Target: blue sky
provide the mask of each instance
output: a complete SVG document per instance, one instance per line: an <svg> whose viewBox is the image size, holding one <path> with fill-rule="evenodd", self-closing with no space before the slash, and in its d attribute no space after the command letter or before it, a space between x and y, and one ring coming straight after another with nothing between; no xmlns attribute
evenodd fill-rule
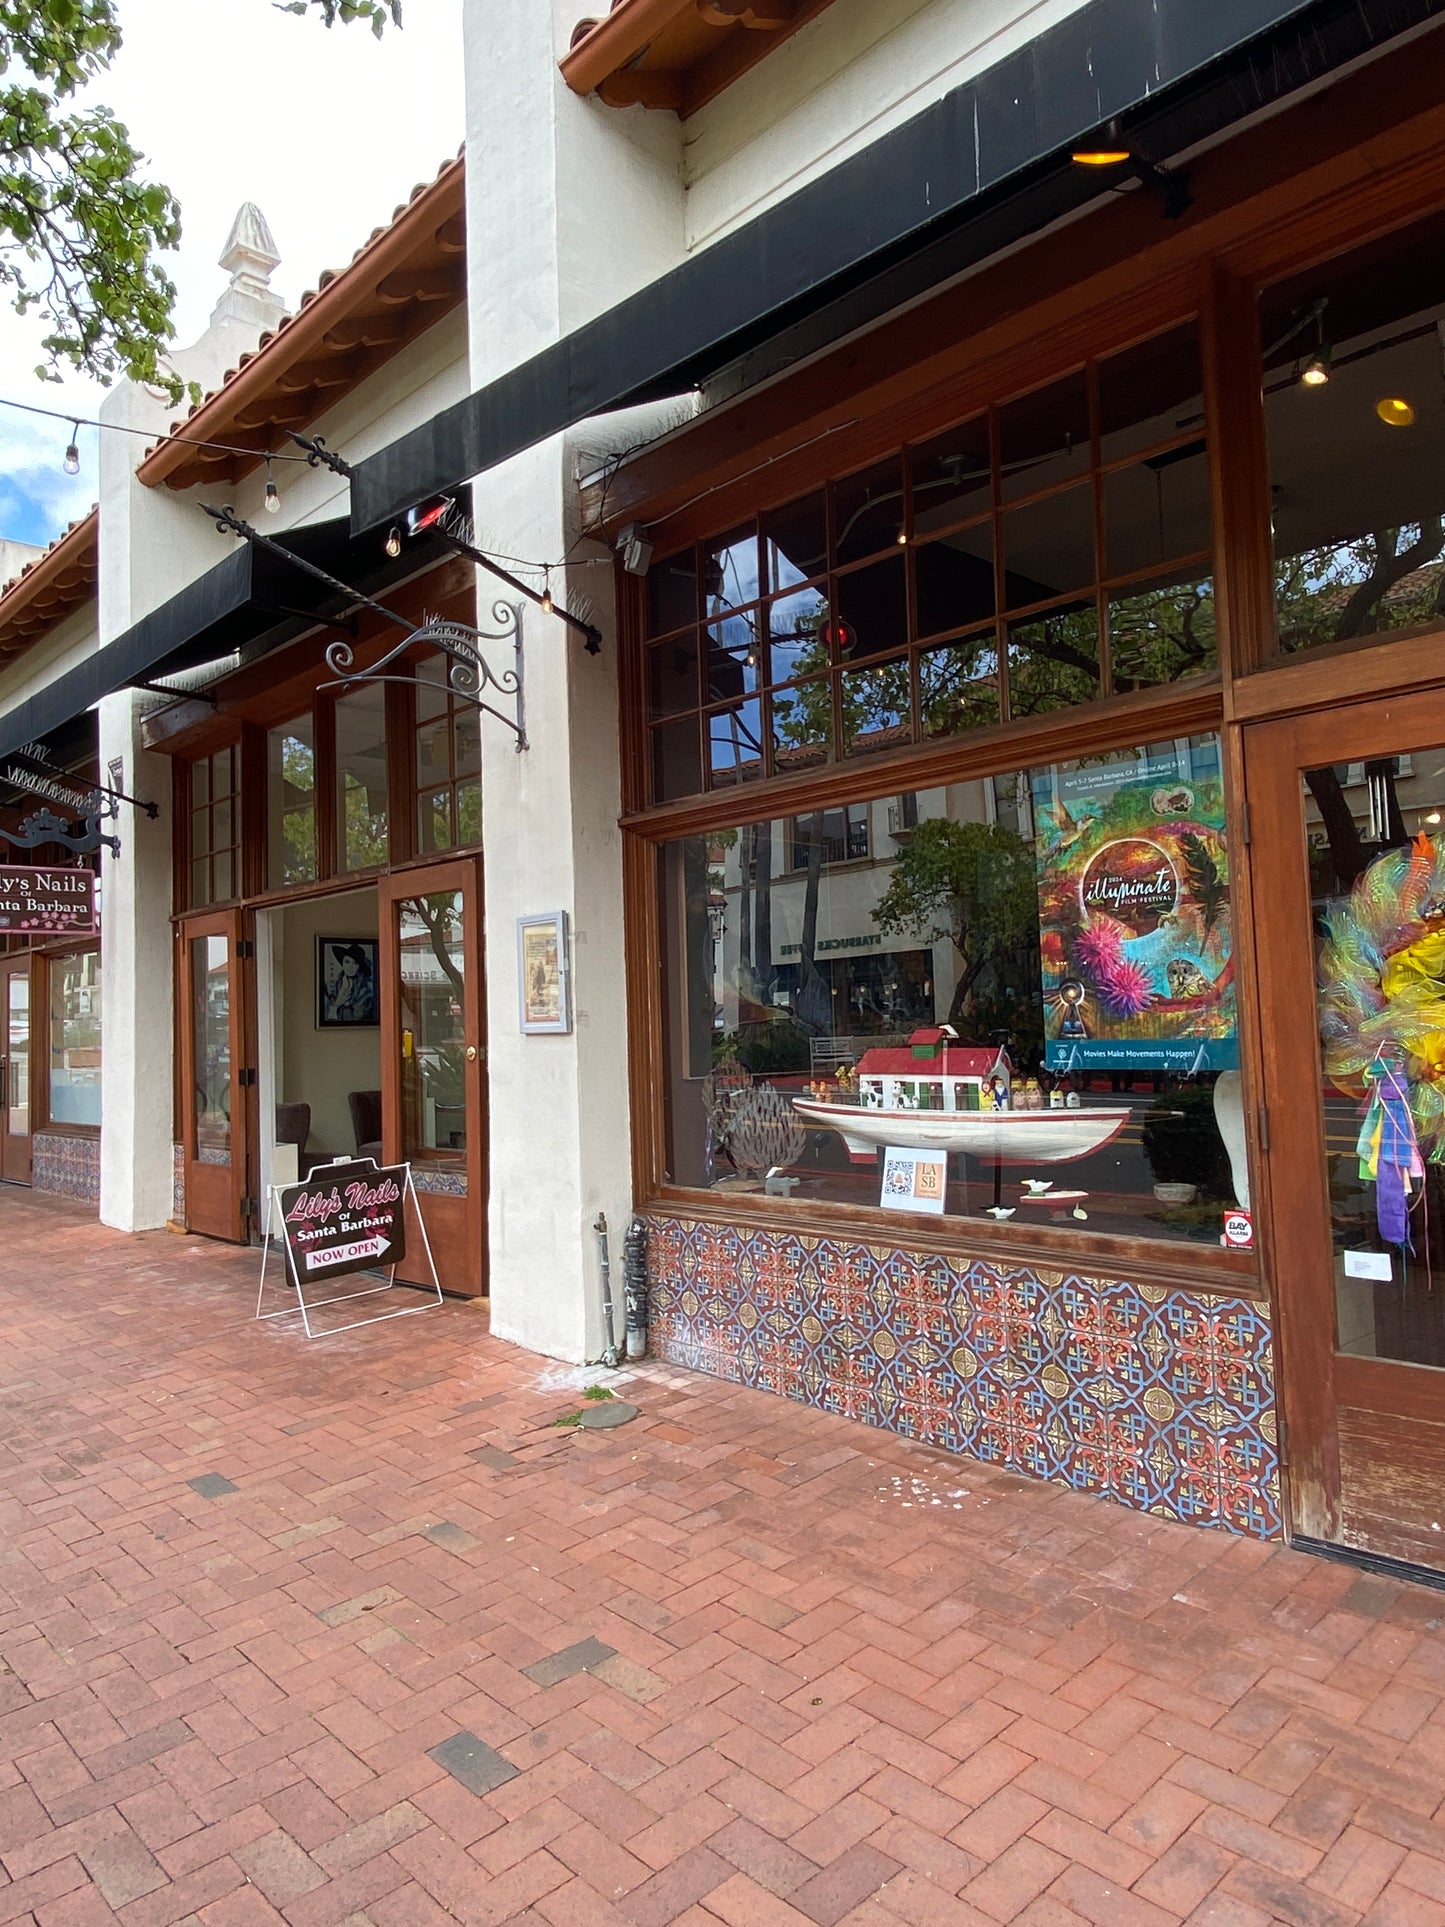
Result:
<svg viewBox="0 0 1445 1927"><path fill-rule="evenodd" d="M82 98L114 108L182 206L183 244L165 263L178 288L176 339L183 345L201 332L226 279L216 262L239 204L255 200L272 227L283 260L272 281L291 308L323 269L339 267L461 145L463 124L460 0L406 0L404 31L378 44L363 26L327 31L319 20L290 17L266 0L118 0L126 42L114 67ZM61 466L71 426L0 407L0 537L44 545L87 511L96 496L96 430L80 430L81 473L69 478ZM0 305L0 397L94 417L103 391L72 376L57 385L36 377L41 325Z"/></svg>

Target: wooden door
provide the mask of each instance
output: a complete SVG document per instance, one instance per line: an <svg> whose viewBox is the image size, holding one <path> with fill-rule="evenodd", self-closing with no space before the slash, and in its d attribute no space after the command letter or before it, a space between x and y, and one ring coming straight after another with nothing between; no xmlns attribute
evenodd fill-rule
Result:
<svg viewBox="0 0 1445 1927"><path fill-rule="evenodd" d="M1279 1305L1281 1373L1293 1533L1445 1571L1445 747L1445 692L1363 702L1252 727L1245 736L1260 985L1269 1241Z"/></svg>
<svg viewBox="0 0 1445 1927"><path fill-rule="evenodd" d="M256 1073L246 1067L243 981L240 948L241 912L233 910L188 919L181 925L179 958L181 1087L186 1229L239 1243L246 1239L251 1206L247 1183L250 1103Z"/></svg>
<svg viewBox="0 0 1445 1927"><path fill-rule="evenodd" d="M31 1156L33 1065L30 960L27 956L0 963L0 1180L28 1185L31 1179Z"/></svg>
<svg viewBox="0 0 1445 1927"><path fill-rule="evenodd" d="M485 1295L484 1235L486 1164L485 1051L479 870L476 860L461 858L382 879L379 885L383 1139L386 1162L411 1164L440 1281L445 1292L467 1296ZM399 1275L417 1283L431 1280L414 1215L408 1212L408 1255Z"/></svg>

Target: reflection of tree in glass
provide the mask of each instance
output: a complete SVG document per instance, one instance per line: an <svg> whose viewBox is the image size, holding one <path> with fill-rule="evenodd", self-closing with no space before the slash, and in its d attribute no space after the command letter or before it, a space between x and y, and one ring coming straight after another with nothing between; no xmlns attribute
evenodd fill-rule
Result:
<svg viewBox="0 0 1445 1927"><path fill-rule="evenodd" d="M1382 528L1341 543L1324 545L1280 559L1276 565L1276 617L1280 649L1286 652L1428 622L1445 614L1445 524L1438 514L1407 525Z"/></svg>
<svg viewBox="0 0 1445 1927"><path fill-rule="evenodd" d="M1092 604L1047 613L1026 622L1011 625L1009 653L1009 707L1012 718L1036 714L1093 700L1099 693L1097 612Z"/></svg>
<svg viewBox="0 0 1445 1927"><path fill-rule="evenodd" d="M314 872L314 807L315 761L313 748L300 738L288 735L282 741L282 792L283 882L310 881Z"/></svg>
<svg viewBox="0 0 1445 1927"><path fill-rule="evenodd" d="M1111 601L1109 611L1111 662L1115 690L1120 693L1160 685L1214 668L1218 658L1213 582L1206 579L1198 582L1146 588Z"/></svg>
<svg viewBox="0 0 1445 1927"><path fill-rule="evenodd" d="M355 870L385 863L388 853L387 816L385 800L378 810L371 809L368 790L365 784L348 775L345 781L344 803L346 867Z"/></svg>
<svg viewBox="0 0 1445 1927"><path fill-rule="evenodd" d="M1290 651L1430 622L1445 615L1445 521L1437 514L1413 524L1377 530L1347 542L1304 551L1276 563L1276 621L1280 649ZM1308 770L1305 779L1324 829L1336 889L1348 888L1379 849L1404 842L1405 830L1396 790L1396 767L1392 758L1366 765L1366 777L1380 786L1382 843L1366 843L1335 768Z"/></svg>
<svg viewBox="0 0 1445 1927"><path fill-rule="evenodd" d="M1025 840L1007 826L933 818L920 822L895 863L890 884L871 915L885 934L919 934L929 942L951 939L957 957L957 973L947 1020L966 1032L966 1020L987 991L991 1003L1009 1003L1010 988L1037 985L1039 928L1034 854ZM1034 1000L1031 994L1018 1000L1018 1021Z"/></svg>

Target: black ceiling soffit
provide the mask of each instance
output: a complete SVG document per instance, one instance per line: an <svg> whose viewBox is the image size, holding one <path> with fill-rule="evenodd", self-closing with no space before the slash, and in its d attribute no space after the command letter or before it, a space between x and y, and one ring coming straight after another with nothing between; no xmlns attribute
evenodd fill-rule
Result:
<svg viewBox="0 0 1445 1927"><path fill-rule="evenodd" d="M592 416L690 389L729 371L725 391L748 387L1096 199L1099 181L1068 162L1070 145L1115 117L1152 157L1163 161L1444 12L1445 0L1293 0L1089 0L1079 10L875 143L600 316L357 465L352 480L352 527L360 532L392 521L411 507Z"/></svg>
<svg viewBox="0 0 1445 1927"><path fill-rule="evenodd" d="M0 758L31 742L59 743L61 733L106 695L214 661L238 651L262 655L306 632L320 619L345 613L344 600L280 556L241 541L220 562L111 643L0 717ZM354 539L343 517L280 533L273 541L367 594L375 593L450 553L435 537L410 542L400 558L387 564L375 538Z"/></svg>

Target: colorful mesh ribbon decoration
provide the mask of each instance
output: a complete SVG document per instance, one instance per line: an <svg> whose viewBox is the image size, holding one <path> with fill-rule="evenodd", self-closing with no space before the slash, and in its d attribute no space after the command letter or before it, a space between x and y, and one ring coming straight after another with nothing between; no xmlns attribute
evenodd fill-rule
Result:
<svg viewBox="0 0 1445 1927"><path fill-rule="evenodd" d="M1423 1181L1424 1171L1408 1092L1396 1067L1378 1058L1363 1071L1369 1091L1368 1105L1357 1143L1360 1179L1375 1183L1377 1223L1383 1241L1410 1250L1409 1221L1412 1181Z"/></svg>

